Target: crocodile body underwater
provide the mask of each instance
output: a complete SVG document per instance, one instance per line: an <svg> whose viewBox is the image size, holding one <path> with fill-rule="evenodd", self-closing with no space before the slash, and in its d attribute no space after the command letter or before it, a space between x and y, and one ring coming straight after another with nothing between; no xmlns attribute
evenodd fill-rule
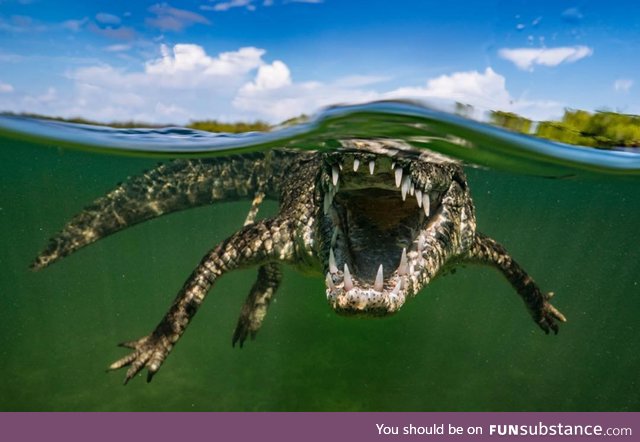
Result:
<svg viewBox="0 0 640 442"><path fill-rule="evenodd" d="M341 148L330 151L306 151L281 149L216 158L172 161L126 181L73 217L34 261L32 269L41 269L89 244L127 227L173 212L199 206L241 199L251 200L252 204L244 226L206 254L186 281L166 314L150 335L120 345L133 351L111 365L111 370L127 367L125 384L144 368L148 370L147 381L151 380L184 332L215 282L224 274L239 268L258 266L258 276L244 304L231 343L242 345L248 337L253 338L259 329L282 278L281 266L288 263L305 271L314 271L325 278L327 300L332 309L343 315L384 316L397 312L409 297L414 296L433 279L460 264L473 263L491 265L502 273L521 297L533 319L545 333L558 331L557 321L565 322L565 318L549 301L553 293L544 293L498 242L476 231L474 207L462 166L449 158L393 140L344 140ZM279 201L279 213L272 218L256 220L256 215L264 198Z"/></svg>

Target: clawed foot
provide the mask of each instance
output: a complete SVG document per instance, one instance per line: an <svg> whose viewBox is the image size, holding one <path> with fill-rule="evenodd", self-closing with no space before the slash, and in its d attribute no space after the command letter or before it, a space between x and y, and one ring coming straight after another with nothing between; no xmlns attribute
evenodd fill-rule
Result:
<svg viewBox="0 0 640 442"><path fill-rule="evenodd" d="M272 292L266 292L262 293L258 296L252 292L243 307L232 338L232 346L235 346L238 342L241 349L248 336L253 340L261 327L267 311Z"/></svg>
<svg viewBox="0 0 640 442"><path fill-rule="evenodd" d="M247 323L240 320L236 326L233 334L232 341L232 345L234 348L237 342L241 349L245 341L250 335L253 340L256 333L251 333Z"/></svg>
<svg viewBox="0 0 640 442"><path fill-rule="evenodd" d="M553 330L554 334L558 333L559 328L556 320L562 322L566 322L565 316L548 301L553 297L554 293L550 292L544 296L544 300L540 312L538 312L539 316L536 320L540 328L547 334L549 334L550 330Z"/></svg>
<svg viewBox="0 0 640 442"><path fill-rule="evenodd" d="M125 385L138 373L145 367L148 369L147 382L150 382L171 350L172 345L167 337L153 333L150 335L134 341L120 343L119 346L127 348L133 349L134 351L110 365L108 371L116 370L129 365L124 382Z"/></svg>
<svg viewBox="0 0 640 442"><path fill-rule="evenodd" d="M232 341L232 346L235 347L238 342L241 349L247 338L255 339L255 337L262 323L263 315L259 318L251 312L243 310L243 311L239 319L233 334Z"/></svg>

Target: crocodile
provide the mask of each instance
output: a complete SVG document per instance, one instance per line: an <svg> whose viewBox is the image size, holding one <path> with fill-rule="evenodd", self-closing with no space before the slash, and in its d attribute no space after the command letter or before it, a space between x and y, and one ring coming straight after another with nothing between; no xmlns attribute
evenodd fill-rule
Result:
<svg viewBox="0 0 640 442"><path fill-rule="evenodd" d="M393 314L437 276L453 271L459 264L478 263L495 267L504 275L522 299L534 321L545 333L558 332L558 323L567 320L550 302L553 292L545 293L499 243L476 230L475 210L463 168L457 161L434 152L413 148L403 141L383 139L341 140L339 147L329 150L271 149L267 151L198 159L179 159L163 163L141 175L129 178L104 196L100 197L69 221L31 265L34 270L41 269L89 244L125 228L172 212L209 204L242 199L251 200L251 206L243 227L209 251L188 278L163 318L149 335L119 345L132 351L109 366L109 371L126 367L125 384L142 370L147 368L147 382L151 380L184 332L215 282L224 274L236 269L257 266L258 275L243 305L232 339L233 346L256 336L282 279L282 265L287 264L325 278L327 304L341 315L382 317ZM265 198L279 201L279 212L271 218L257 219L257 213Z"/></svg>

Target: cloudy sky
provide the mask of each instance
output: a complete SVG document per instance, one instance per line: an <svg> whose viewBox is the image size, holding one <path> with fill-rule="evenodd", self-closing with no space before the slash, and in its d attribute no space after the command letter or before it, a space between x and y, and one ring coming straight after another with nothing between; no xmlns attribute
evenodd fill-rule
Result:
<svg viewBox="0 0 640 442"><path fill-rule="evenodd" d="M435 103L452 99L484 109L503 109L538 119L559 117L565 107L593 110L605 108L628 113L640 113L640 3L625 1L522 1L338 0L174 0L169 2L143 1L0 0L0 111L29 112L70 117L75 116L104 121L127 120L182 124L192 119L246 120L259 119L276 122L332 104L407 97Z"/></svg>

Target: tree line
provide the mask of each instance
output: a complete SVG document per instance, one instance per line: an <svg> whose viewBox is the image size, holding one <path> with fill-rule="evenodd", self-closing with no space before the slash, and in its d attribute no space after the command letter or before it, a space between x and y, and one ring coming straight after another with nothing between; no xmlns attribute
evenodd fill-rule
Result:
<svg viewBox="0 0 640 442"><path fill-rule="evenodd" d="M512 112L494 111L490 112L490 122L494 125L505 128L509 130L569 144L607 149L614 147L640 147L640 116L606 111L597 111L593 113L584 110L566 109L560 121L545 121L535 122Z"/></svg>

